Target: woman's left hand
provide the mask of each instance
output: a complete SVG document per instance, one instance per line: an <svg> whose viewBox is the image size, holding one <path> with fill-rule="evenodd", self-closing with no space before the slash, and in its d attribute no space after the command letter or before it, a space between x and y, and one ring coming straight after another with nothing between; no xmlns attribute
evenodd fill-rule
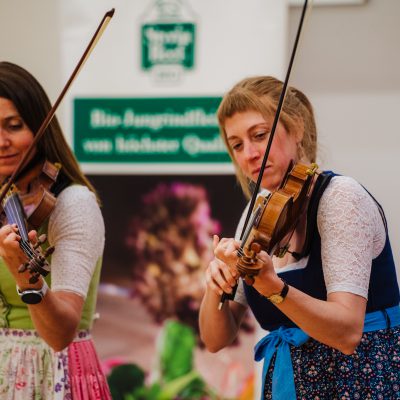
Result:
<svg viewBox="0 0 400 400"><path fill-rule="evenodd" d="M0 229L0 257L2 257L8 269L13 276L18 286L22 288L27 287L33 288L38 287L43 283L39 282L36 285L29 282L31 275L28 271L22 273L18 271L20 265L29 261L25 253L21 250L20 245L21 238L18 231L17 224L5 225ZM37 239L37 232L33 230L28 233L29 240L33 243L36 243Z"/></svg>
<svg viewBox="0 0 400 400"><path fill-rule="evenodd" d="M254 277L254 281L253 286L260 294L267 297L273 294L281 292L282 286L282 280L278 276L274 268L272 260L270 256L265 251L261 251L257 256L258 261L257 262L261 264L261 268L258 274Z"/></svg>
<svg viewBox="0 0 400 400"><path fill-rule="evenodd" d="M18 233L18 229L16 225L7 225L9 224L3 226L0 230L0 255L9 266L18 265L27 261L27 258L19 247L19 243L21 239Z"/></svg>

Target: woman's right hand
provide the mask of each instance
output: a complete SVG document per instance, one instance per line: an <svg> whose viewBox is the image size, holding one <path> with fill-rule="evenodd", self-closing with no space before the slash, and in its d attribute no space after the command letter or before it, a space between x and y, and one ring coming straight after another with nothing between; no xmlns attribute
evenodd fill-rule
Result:
<svg viewBox="0 0 400 400"><path fill-rule="evenodd" d="M237 279L239 278L239 274L236 268L237 258L237 251L240 247L240 243L230 238L224 238L220 239L217 235L214 235L213 240L214 259L210 262L206 272L206 283L208 288L218 295L221 296L223 292L232 293L232 289L237 283Z"/></svg>

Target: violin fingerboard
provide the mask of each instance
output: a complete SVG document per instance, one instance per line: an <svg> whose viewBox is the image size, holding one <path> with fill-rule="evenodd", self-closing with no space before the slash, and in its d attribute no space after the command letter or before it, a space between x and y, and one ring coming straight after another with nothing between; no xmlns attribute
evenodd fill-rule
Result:
<svg viewBox="0 0 400 400"><path fill-rule="evenodd" d="M18 228L21 238L25 241L29 241L28 236L27 227L26 229L25 213L23 207L19 198L17 194L12 194L6 198L3 207L9 224L16 224Z"/></svg>

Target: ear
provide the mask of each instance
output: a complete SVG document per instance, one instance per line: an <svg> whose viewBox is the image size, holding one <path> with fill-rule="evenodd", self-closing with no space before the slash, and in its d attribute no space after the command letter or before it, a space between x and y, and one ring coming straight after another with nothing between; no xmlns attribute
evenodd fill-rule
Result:
<svg viewBox="0 0 400 400"><path fill-rule="evenodd" d="M302 119L300 118L295 122L297 122L297 126L295 132L294 131L295 135L296 143L298 146L302 141L304 137L304 123Z"/></svg>

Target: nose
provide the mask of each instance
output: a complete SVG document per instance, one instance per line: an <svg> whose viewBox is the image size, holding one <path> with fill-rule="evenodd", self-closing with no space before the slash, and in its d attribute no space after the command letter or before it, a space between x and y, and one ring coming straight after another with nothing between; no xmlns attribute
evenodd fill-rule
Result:
<svg viewBox="0 0 400 400"><path fill-rule="evenodd" d="M251 160L259 158L261 154L259 149L258 146L255 145L251 143L249 143L244 146L244 154L247 160Z"/></svg>
<svg viewBox="0 0 400 400"><path fill-rule="evenodd" d="M9 146L10 145L10 141L8 135L4 130L5 129L0 128L0 148L5 148Z"/></svg>

